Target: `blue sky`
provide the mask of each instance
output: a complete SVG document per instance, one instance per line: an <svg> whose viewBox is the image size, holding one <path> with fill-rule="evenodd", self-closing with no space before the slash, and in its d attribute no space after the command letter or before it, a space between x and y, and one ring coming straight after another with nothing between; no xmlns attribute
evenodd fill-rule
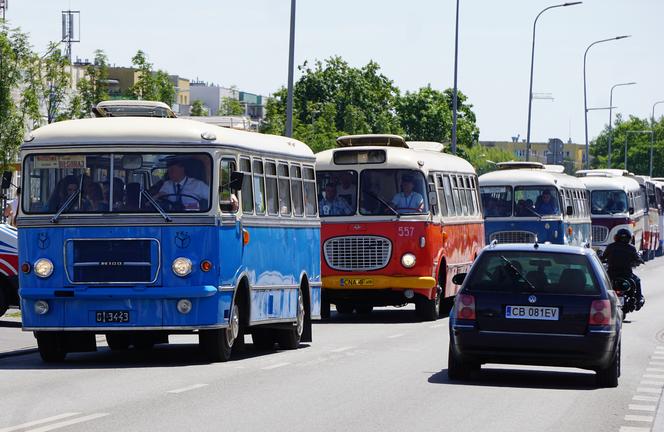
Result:
<svg viewBox="0 0 664 432"><path fill-rule="evenodd" d="M48 41L60 39L60 11L69 8L81 10L81 43L74 46L74 56L90 58L97 47L106 51L112 64L127 66L137 49L145 50L155 66L191 79L196 78L267 95L286 83L290 0L191 0L187 2L167 0L84 0L9 0L8 20L29 33L37 51L45 51ZM638 81L638 85L614 90L614 103L618 112L649 116L653 102L664 99L664 59L660 47L664 34L664 0L586 0L582 5L552 10L543 15L538 24L534 92L553 93L554 101L534 100L532 140L542 141L554 137L583 142L583 53L590 42L622 34L634 35L629 39L597 45L588 55L588 106L608 106L610 86L619 82ZM415 90L430 83L435 88L452 87L453 79L455 0L297 0L296 63L339 55L357 67L374 59L402 91ZM529 68L532 21L538 12L556 0L461 0L459 86L475 107L482 140L508 140L516 134L526 136ZM589 136L595 136L608 121L608 111L589 112ZM664 105L659 105L657 116L664 114Z"/></svg>

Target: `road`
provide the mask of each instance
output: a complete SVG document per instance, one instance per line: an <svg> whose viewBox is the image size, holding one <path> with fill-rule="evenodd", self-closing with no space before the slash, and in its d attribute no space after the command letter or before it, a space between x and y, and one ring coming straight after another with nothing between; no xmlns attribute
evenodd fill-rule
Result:
<svg viewBox="0 0 664 432"><path fill-rule="evenodd" d="M630 316L624 327L622 350L623 368L618 389L596 389L593 373L581 370L488 365L468 383L449 382L446 374L448 335L447 318L431 323L417 323L412 309L383 308L366 317L343 318L333 315L331 322L314 325L314 342L295 351L257 352L249 343L242 357L227 363L207 364L198 351L193 337L176 336L171 343L146 354L135 351L112 353L104 345L97 353L71 354L64 365L44 365L35 353L0 359L0 432L65 430L70 431L258 431L430 431L453 430L478 431L606 431L643 432L652 427L664 379L664 293L660 281L664 279L664 260L659 259L640 269L648 302L643 310ZM2 328L1 332L17 332L18 328Z"/></svg>

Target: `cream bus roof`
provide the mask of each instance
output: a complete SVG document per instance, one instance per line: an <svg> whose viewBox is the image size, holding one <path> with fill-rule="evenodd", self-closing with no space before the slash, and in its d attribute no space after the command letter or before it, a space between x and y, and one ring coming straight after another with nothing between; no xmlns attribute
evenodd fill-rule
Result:
<svg viewBox="0 0 664 432"><path fill-rule="evenodd" d="M403 137L397 135L383 134L365 134L363 135L350 135L338 137L336 141L338 147L375 146L380 146L399 147L408 148Z"/></svg>
<svg viewBox="0 0 664 432"><path fill-rule="evenodd" d="M316 165L318 170L351 169L359 167L366 168L393 168L422 169L426 171L440 171L466 173L475 173L473 166L464 159L456 156L440 152L435 152L428 150L419 150L407 148L376 146L358 147L326 150L316 154ZM334 163L334 153L348 151L362 151L364 150L380 150L385 151L386 155L385 163L376 163L348 164L338 165Z"/></svg>
<svg viewBox="0 0 664 432"><path fill-rule="evenodd" d="M162 118L126 117L116 118L95 118L57 122L32 131L22 146L22 150L50 147L68 148L78 146L128 146L135 145L140 150L142 145L165 145L228 146L263 152L287 154L294 156L313 158L313 153L307 145L295 139L271 135L229 129L190 120Z"/></svg>
<svg viewBox="0 0 664 432"><path fill-rule="evenodd" d="M576 178L563 173L558 172L541 168L535 168L533 169L502 169L485 174L479 177L480 186L554 186L572 188L585 188L584 184Z"/></svg>
<svg viewBox="0 0 664 432"><path fill-rule="evenodd" d="M631 177L623 176L613 176L591 175L587 175L578 179L585 184L588 190L622 190L627 192L632 191L638 191L640 188L639 183Z"/></svg>

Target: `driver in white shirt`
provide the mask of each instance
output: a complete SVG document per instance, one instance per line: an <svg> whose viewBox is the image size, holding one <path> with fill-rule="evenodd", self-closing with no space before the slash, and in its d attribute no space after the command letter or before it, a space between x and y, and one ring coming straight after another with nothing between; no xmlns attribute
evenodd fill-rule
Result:
<svg viewBox="0 0 664 432"><path fill-rule="evenodd" d="M156 199L163 198L173 203L175 210L199 210L202 205L206 206L209 201L209 186L205 183L195 178L187 176L185 170L184 161L180 158L172 158L167 163L167 170L168 180L165 181L159 191L154 197Z"/></svg>

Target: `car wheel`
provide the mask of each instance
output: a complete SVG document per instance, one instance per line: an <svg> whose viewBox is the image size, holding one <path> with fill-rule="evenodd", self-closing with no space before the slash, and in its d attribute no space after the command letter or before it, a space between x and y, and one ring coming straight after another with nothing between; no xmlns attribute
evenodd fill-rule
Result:
<svg viewBox="0 0 664 432"><path fill-rule="evenodd" d="M123 333L110 333L105 335L106 340L109 347L111 351L115 351L126 350L128 349L131 343L130 339L128 335Z"/></svg>
<svg viewBox="0 0 664 432"><path fill-rule="evenodd" d="M305 308L301 289L298 289L297 307L296 316L296 321L292 327L292 328L285 330L282 329L276 330L277 334L277 339L279 346L283 349L296 349L299 347L302 334L304 330L305 312Z"/></svg>
<svg viewBox="0 0 664 432"><path fill-rule="evenodd" d="M437 293L434 299L430 299L422 297L416 300L416 314L424 321L435 321L440 315L440 311L441 301L439 293Z"/></svg>
<svg viewBox="0 0 664 432"><path fill-rule="evenodd" d="M36 335L39 353L43 361L48 363L61 362L65 359L67 353L63 345L62 338L63 334L58 332L37 332Z"/></svg>
<svg viewBox="0 0 664 432"><path fill-rule="evenodd" d="M345 303L339 303L334 305L338 313L344 315L349 315L353 313L353 309L354 309L353 305Z"/></svg>
<svg viewBox="0 0 664 432"><path fill-rule="evenodd" d="M619 344L617 348L613 359L609 366L605 369L598 370L596 374L597 386L602 387L612 388L618 386L618 377L620 376L621 358L621 349Z"/></svg>
<svg viewBox="0 0 664 432"><path fill-rule="evenodd" d="M199 335L199 345L209 359L214 362L225 362L230 360L235 341L240 338L240 311L239 307L234 301L231 310L231 315L229 319L229 323L227 328L220 329L202 330Z"/></svg>
<svg viewBox="0 0 664 432"><path fill-rule="evenodd" d="M251 333L252 337L252 341L255 348L259 350L273 350L275 345L276 341L275 333L273 329L265 328L254 328Z"/></svg>
<svg viewBox="0 0 664 432"><path fill-rule="evenodd" d="M469 380L472 368L467 363L462 361L455 353L450 342L448 353L448 376L450 380Z"/></svg>

